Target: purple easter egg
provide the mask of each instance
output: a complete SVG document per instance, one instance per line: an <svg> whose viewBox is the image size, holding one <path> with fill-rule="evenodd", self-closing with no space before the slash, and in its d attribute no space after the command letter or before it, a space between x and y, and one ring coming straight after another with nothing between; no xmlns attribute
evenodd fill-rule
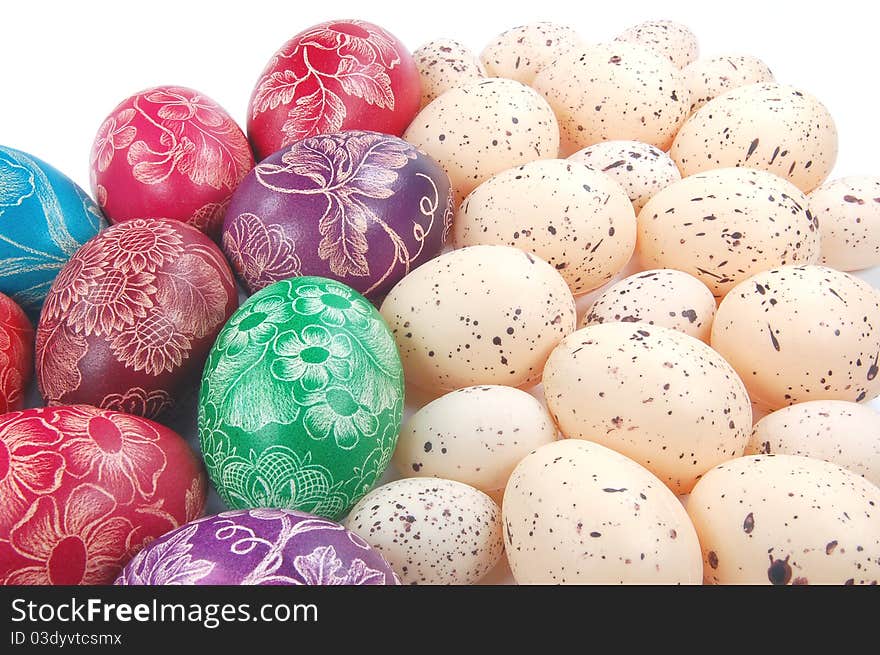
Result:
<svg viewBox="0 0 880 655"><path fill-rule="evenodd" d="M341 281L374 301L381 299L406 273L439 254L450 229L454 207L448 176L436 162L414 146L394 136L367 131L345 131L302 139L265 159L248 174L233 195L223 223L222 247L239 277L251 294L274 282L303 275L320 276Z"/></svg>
<svg viewBox="0 0 880 655"><path fill-rule="evenodd" d="M150 543L128 563L114 584L125 585L398 585L400 581L383 557L358 536L335 522L297 511L280 509L252 509L229 511L190 522Z"/></svg>

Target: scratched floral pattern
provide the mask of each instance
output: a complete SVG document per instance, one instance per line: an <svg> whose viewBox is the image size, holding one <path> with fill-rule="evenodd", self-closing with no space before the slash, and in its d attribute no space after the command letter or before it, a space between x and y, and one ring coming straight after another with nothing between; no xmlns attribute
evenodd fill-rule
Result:
<svg viewBox="0 0 880 655"><path fill-rule="evenodd" d="M30 373L33 363L33 329L29 320L23 311L7 296L0 294L0 415L10 411L21 409L24 402L24 392L30 380Z"/></svg>

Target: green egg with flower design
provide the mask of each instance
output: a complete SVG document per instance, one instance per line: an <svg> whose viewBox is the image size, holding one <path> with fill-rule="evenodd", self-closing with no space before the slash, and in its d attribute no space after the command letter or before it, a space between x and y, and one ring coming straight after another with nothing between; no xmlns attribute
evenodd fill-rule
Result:
<svg viewBox="0 0 880 655"><path fill-rule="evenodd" d="M198 427L202 452L211 480L224 502L231 508L279 507L298 510L337 520L371 489L390 463L400 429L404 403L403 369L395 341L381 315L364 297L343 283L320 277L299 277L274 283L252 296L234 313L220 333L206 362L200 391Z"/></svg>

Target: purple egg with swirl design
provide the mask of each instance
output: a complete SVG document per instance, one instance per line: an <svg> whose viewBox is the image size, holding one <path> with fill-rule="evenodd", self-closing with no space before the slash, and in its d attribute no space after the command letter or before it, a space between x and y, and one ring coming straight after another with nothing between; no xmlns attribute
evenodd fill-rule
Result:
<svg viewBox="0 0 880 655"><path fill-rule="evenodd" d="M399 585L399 579L383 557L358 536L333 521L297 511L281 509L251 509L229 511L190 522L151 542L128 563L113 584L122 585Z"/></svg>
<svg viewBox="0 0 880 655"><path fill-rule="evenodd" d="M304 275L332 278L347 284L374 302L380 300L404 275L440 253L450 229L454 207L448 175L433 159L402 139L390 135L364 131L348 131L313 136L297 142L263 160L246 177L234 193L224 219L222 247L243 284L251 294L276 281Z"/></svg>

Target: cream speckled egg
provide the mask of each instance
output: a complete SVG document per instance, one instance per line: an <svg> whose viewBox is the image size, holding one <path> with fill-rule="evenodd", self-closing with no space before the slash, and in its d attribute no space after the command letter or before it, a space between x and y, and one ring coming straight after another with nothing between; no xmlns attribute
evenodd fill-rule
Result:
<svg viewBox="0 0 880 655"><path fill-rule="evenodd" d="M699 47L697 39L693 32L685 25L668 20L648 21L632 26L617 36L615 40L641 45L649 48L668 59L678 68L683 68L697 59L699 52Z"/></svg>
<svg viewBox="0 0 880 655"><path fill-rule="evenodd" d="M649 325L617 322L595 325L578 330L564 339L548 358L543 377L544 393L550 412L564 436L600 443L633 459L656 475L677 494L687 493L703 473L717 464L742 454L752 427L751 405L745 387L734 370L721 356L699 340L671 329Z"/></svg>
<svg viewBox="0 0 880 655"><path fill-rule="evenodd" d="M507 245L535 253L559 271L575 295L583 294L604 284L627 264L634 250L636 238L636 220L630 201L620 186L607 176L580 163L554 159L533 162L499 173L476 188L463 202L453 222L455 247L488 244Z"/></svg>
<svg viewBox="0 0 880 655"><path fill-rule="evenodd" d="M811 265L781 267L757 274L734 287L720 304L712 328L711 345L729 361L742 377L754 402L763 407L773 409L809 400L834 399L856 401L870 400L880 395L878 360L880 356L880 293L866 283L848 274L824 267Z"/></svg>
<svg viewBox="0 0 880 655"><path fill-rule="evenodd" d="M748 55L723 55L697 60L682 69L691 93L691 112L695 111L708 102L732 89L751 84L774 82L774 75L768 66L759 58Z"/></svg>
<svg viewBox="0 0 880 655"><path fill-rule="evenodd" d="M540 447L521 461L512 474L506 488L503 505L504 545L514 578L521 584L698 584L702 581L702 561L696 534L681 503L655 476L632 460L598 444L579 440L563 440Z"/></svg>
<svg viewBox="0 0 880 655"><path fill-rule="evenodd" d="M819 228L809 210L806 196L795 186L783 179L763 171L741 168L727 168L693 175L671 185L653 197L639 213L637 251L645 268L674 268L688 272L706 284L716 297L722 297L736 284L751 275L780 265L816 262L819 252Z"/></svg>
<svg viewBox="0 0 880 655"><path fill-rule="evenodd" d="M876 584L880 575L880 521L878 515L880 488L846 469L824 461L791 455L758 455L744 457L723 464L708 472L693 490L688 501L687 510L698 533L703 552L705 582L719 584Z"/></svg>
<svg viewBox="0 0 880 655"><path fill-rule="evenodd" d="M502 491L515 465L532 450L556 439L556 428L543 405L533 396L519 389L494 385L468 387L448 393L420 409L404 426L399 436L393 462L402 475L410 477L433 477L457 480L488 493Z"/></svg>
<svg viewBox="0 0 880 655"><path fill-rule="evenodd" d="M668 154L652 145L635 141L605 141L580 150L569 157L569 161L578 161L609 176L622 186L628 195L636 212L640 211L646 202L655 194L672 183L682 179L677 167Z"/></svg>
<svg viewBox="0 0 880 655"><path fill-rule="evenodd" d="M672 269L656 269L638 273L625 278L606 289L594 302L580 324L581 327L610 322L641 322L677 330L703 341L708 341L717 304L711 292L701 281L686 273Z"/></svg>
<svg viewBox="0 0 880 655"><path fill-rule="evenodd" d="M582 40L574 29L568 26L547 22L538 22L513 28L502 33L482 51L480 58L489 75L517 80L525 84L531 84L538 72L552 63L562 55L582 44Z"/></svg>
<svg viewBox="0 0 880 655"><path fill-rule="evenodd" d="M394 481L374 489L356 505L346 520L346 527L357 534L381 554L405 584L472 584L477 582L496 565L503 552L501 510L491 498L470 486L455 481L430 478L411 478Z"/></svg>
<svg viewBox="0 0 880 655"><path fill-rule="evenodd" d="M404 137L436 160L448 174L458 202L479 184L498 172L531 161L558 157L559 128L552 109L538 93L526 85L507 79L474 80L449 90L422 109L407 129Z"/></svg>
<svg viewBox="0 0 880 655"><path fill-rule="evenodd" d="M761 83L739 87L713 99L693 114L681 128L669 152L685 177L707 170L735 166L766 170L789 180L805 192L810 192L826 179L837 158L838 138L835 124L827 109L814 96L792 87L773 83Z"/></svg>
<svg viewBox="0 0 880 655"><path fill-rule="evenodd" d="M419 74L422 86L421 106L423 107L447 90L476 79L486 78L486 72L481 62L468 48L459 42L451 39L436 39L428 42L414 51L413 55Z"/></svg>
<svg viewBox="0 0 880 655"><path fill-rule="evenodd" d="M847 271L858 270L880 265L880 177L853 176L827 182L810 193L809 198L810 210L819 222L821 237L820 262L836 269Z"/></svg>
<svg viewBox="0 0 880 655"><path fill-rule="evenodd" d="M554 347L575 328L576 312L574 300L565 281L554 268L536 256L511 247L488 245L467 247L444 254L419 267L399 282L385 299L380 310L397 341L407 383L428 390L449 390L481 384L496 384L523 387L539 382L546 359Z"/></svg>

